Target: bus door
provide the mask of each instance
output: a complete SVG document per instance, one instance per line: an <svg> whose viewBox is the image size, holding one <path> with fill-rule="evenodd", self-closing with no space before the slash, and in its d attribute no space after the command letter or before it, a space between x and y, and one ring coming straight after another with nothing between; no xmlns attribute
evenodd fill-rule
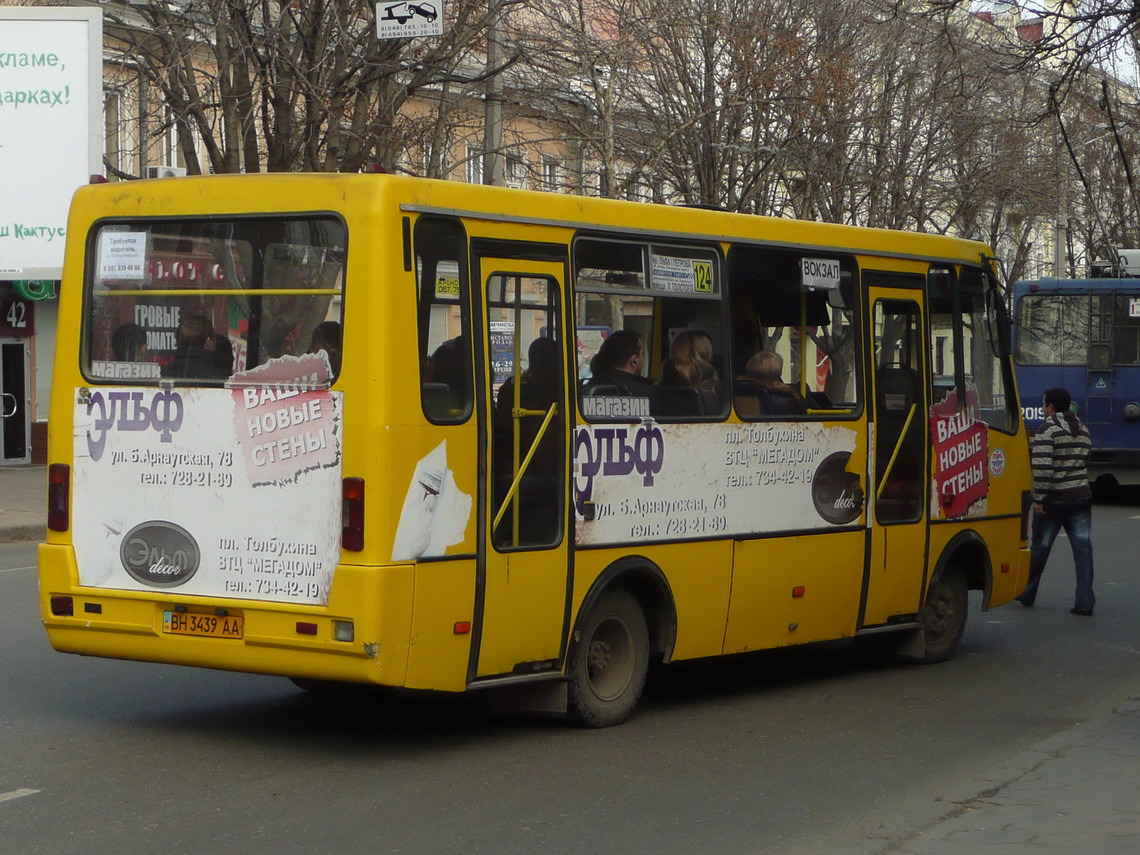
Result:
<svg viewBox="0 0 1140 855"><path fill-rule="evenodd" d="M476 258L480 289L483 355L479 396L485 408L480 491L480 562L476 593L477 632L469 672L469 679L552 672L559 670L568 607L567 466L568 401L564 296L565 262L483 256Z"/></svg>
<svg viewBox="0 0 1140 855"><path fill-rule="evenodd" d="M873 437L870 447L869 471L874 473L871 498L870 553L867 563L861 626L868 627L913 620L920 607L925 570L927 526L926 490L927 436L927 403L925 399L925 338L922 328L922 291L871 287L869 293L874 398L872 407ZM873 281L874 274L865 274L864 281Z"/></svg>

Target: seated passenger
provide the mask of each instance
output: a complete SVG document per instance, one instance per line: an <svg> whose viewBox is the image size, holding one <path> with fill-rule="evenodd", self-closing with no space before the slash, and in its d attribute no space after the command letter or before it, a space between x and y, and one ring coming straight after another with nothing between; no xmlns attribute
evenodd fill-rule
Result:
<svg viewBox="0 0 1140 855"><path fill-rule="evenodd" d="M325 321L317 324L312 333L307 353L318 353L323 351L327 355L332 373L335 377L339 372L341 363L341 354L342 332L340 323L333 321Z"/></svg>
<svg viewBox="0 0 1140 855"><path fill-rule="evenodd" d="M590 362L591 377L587 383L587 392L592 394L595 389L599 390L598 394L614 394L633 397L648 397L653 391L654 385L640 373L645 351L641 336L633 330L619 330L611 333L602 343L599 349Z"/></svg>
<svg viewBox="0 0 1140 855"><path fill-rule="evenodd" d="M466 406L469 374L467 353L463 335L445 341L437 347L428 359L423 376L424 385L434 385L446 387L447 407L451 410L461 410Z"/></svg>
<svg viewBox="0 0 1140 855"><path fill-rule="evenodd" d="M212 371L212 376L219 379L227 379L233 374L234 352L232 344L227 336L215 333L206 343L207 350L211 352L210 364Z"/></svg>
<svg viewBox="0 0 1140 855"><path fill-rule="evenodd" d="M229 364L222 365L217 353L218 344L211 321L205 315L188 315L179 325L175 333L176 349L173 361L164 367L161 373L165 377L201 379L223 379L230 376L232 368L232 346L229 353ZM228 340L221 337L229 346Z"/></svg>
<svg viewBox="0 0 1140 855"><path fill-rule="evenodd" d="M671 357L663 365L661 385L688 387L698 390L702 414L719 413L721 409L720 396L720 378L712 362L714 354L711 338L705 332L698 330L685 330L676 336L671 347Z"/></svg>
<svg viewBox="0 0 1140 855"><path fill-rule="evenodd" d="M111 336L110 345L116 361L125 362L140 362L145 360L148 353L146 332L138 323L128 322L119 326Z"/></svg>
<svg viewBox="0 0 1140 855"><path fill-rule="evenodd" d="M736 378L735 385L734 405L738 414L744 417L755 417L763 415L807 414L807 403L797 390L786 384L781 379L783 360L779 354L762 350L754 354L748 361L744 375Z"/></svg>

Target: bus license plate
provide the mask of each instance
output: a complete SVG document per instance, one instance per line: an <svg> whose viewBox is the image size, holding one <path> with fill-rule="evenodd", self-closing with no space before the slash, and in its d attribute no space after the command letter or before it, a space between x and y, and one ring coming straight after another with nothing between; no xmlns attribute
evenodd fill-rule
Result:
<svg viewBox="0 0 1140 855"><path fill-rule="evenodd" d="M231 615L221 616L203 614L163 611L163 629L164 633L208 637L239 639L243 637L244 617Z"/></svg>

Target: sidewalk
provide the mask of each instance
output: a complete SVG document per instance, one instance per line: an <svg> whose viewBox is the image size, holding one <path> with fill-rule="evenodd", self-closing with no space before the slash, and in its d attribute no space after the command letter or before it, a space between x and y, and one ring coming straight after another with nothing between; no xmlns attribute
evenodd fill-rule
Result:
<svg viewBox="0 0 1140 855"><path fill-rule="evenodd" d="M987 775L994 785L966 802L937 823L882 851L894 855L1101 855L1132 855L1140 851L1140 695L1116 707L1110 715L1075 726L1032 747Z"/></svg>
<svg viewBox="0 0 1140 855"><path fill-rule="evenodd" d="M46 489L47 467L41 466L0 466L0 542L29 541L43 540L45 536L47 512L46 507Z"/></svg>
<svg viewBox="0 0 1140 855"><path fill-rule="evenodd" d="M1115 708L1109 715L1079 724L1028 749L983 776L992 785L959 805L936 823L882 850L883 855L1078 855L1133 855L1140 852L1140 693ZM43 539L46 522L46 466L0 467L0 543Z"/></svg>

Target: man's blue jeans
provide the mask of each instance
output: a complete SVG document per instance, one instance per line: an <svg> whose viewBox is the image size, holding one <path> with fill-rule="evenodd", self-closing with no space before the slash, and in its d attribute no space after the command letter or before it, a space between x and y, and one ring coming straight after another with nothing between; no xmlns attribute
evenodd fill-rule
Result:
<svg viewBox="0 0 1140 855"><path fill-rule="evenodd" d="M1046 513L1035 513L1032 525L1030 574L1026 588L1018 598L1023 604L1032 605L1036 597L1039 584L1053 544L1060 530L1064 528L1070 541L1075 565L1076 587L1074 608L1091 611L1095 603L1093 588L1093 556L1091 538L1091 498L1048 503L1044 507Z"/></svg>

